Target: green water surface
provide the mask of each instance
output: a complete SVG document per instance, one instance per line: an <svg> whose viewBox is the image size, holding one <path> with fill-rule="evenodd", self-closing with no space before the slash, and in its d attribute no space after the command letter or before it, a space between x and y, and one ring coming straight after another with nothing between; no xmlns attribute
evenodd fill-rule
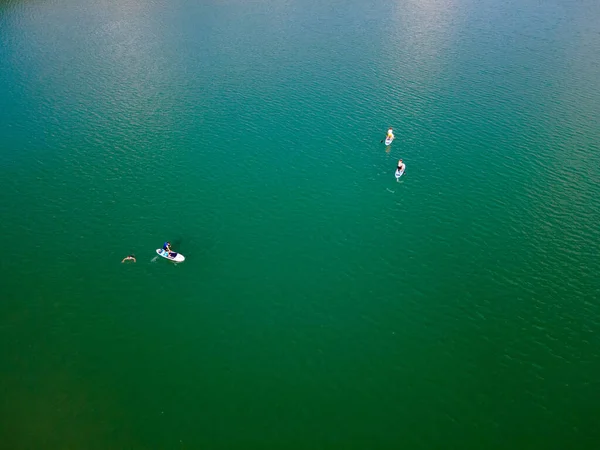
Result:
<svg viewBox="0 0 600 450"><path fill-rule="evenodd" d="M598 448L598 407L600 274L600 3L594 1L399 0L365 1L97 1L0 1L0 229L4 243L0 313L0 447L8 449L565 449ZM182 265L156 259L155 251L166 239L187 258ZM388 127L393 125L397 138L388 149L381 142ZM399 157L407 164L406 174L397 183L393 174ZM120 260L134 252L138 263L121 265Z"/></svg>

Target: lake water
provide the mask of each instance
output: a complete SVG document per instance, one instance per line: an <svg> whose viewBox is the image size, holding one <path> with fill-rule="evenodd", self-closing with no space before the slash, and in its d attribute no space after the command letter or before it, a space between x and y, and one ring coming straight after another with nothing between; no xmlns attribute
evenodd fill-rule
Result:
<svg viewBox="0 0 600 450"><path fill-rule="evenodd" d="M515 449L598 448L598 375L600 371L600 2L557 0L240 1L5 1L0 2L0 228L5 247L1 261L0 342L0 441L6 449ZM157 257L155 251L168 239L187 259L179 266ZM397 137L389 148L380 142L391 125ZM393 172L400 157L407 166L398 183ZM119 262L131 252L138 258L134 265Z"/></svg>

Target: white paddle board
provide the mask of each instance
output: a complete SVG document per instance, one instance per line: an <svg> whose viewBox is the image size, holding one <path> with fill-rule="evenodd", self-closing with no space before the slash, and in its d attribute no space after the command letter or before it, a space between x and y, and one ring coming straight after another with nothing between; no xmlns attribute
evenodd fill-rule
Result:
<svg viewBox="0 0 600 450"><path fill-rule="evenodd" d="M162 249L156 249L157 254L162 257L166 259L168 259L175 262L182 262L186 259L185 258L182 254L174 252L171 252L170 254Z"/></svg>

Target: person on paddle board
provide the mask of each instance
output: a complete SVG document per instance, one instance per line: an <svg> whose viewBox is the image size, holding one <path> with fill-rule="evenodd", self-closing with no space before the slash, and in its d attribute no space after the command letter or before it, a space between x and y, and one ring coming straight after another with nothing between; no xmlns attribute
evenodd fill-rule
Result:
<svg viewBox="0 0 600 450"><path fill-rule="evenodd" d="M402 172L405 168L405 164L403 162L401 158L398 162L397 169L398 172Z"/></svg>
<svg viewBox="0 0 600 450"><path fill-rule="evenodd" d="M390 127L387 132L386 139L393 139L394 137L393 131L392 127Z"/></svg>
<svg viewBox="0 0 600 450"><path fill-rule="evenodd" d="M171 257L173 253L176 253L172 251L170 242L166 241L163 246L163 250L169 254Z"/></svg>

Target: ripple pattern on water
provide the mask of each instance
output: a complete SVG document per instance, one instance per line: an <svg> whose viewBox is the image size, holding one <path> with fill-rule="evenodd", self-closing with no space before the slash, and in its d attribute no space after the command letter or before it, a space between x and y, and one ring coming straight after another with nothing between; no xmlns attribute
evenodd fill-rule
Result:
<svg viewBox="0 0 600 450"><path fill-rule="evenodd" d="M97 448L246 447L249 442L277 448L391 448L482 447L595 448L594 382L598 367L600 215L598 57L598 2L567 3L426 1L325 3L308 0L303 2L143 3L2 2L0 13L0 108L3 236L15 251L1 261L4 295L0 306L1 380L8 394L0 406L11 448L59 447ZM168 238L187 258L183 265L153 262L154 249ZM394 126L397 138L388 149L380 143L387 126ZM399 184L392 175L399 157L408 165ZM120 264L121 257L135 252L138 264Z"/></svg>

